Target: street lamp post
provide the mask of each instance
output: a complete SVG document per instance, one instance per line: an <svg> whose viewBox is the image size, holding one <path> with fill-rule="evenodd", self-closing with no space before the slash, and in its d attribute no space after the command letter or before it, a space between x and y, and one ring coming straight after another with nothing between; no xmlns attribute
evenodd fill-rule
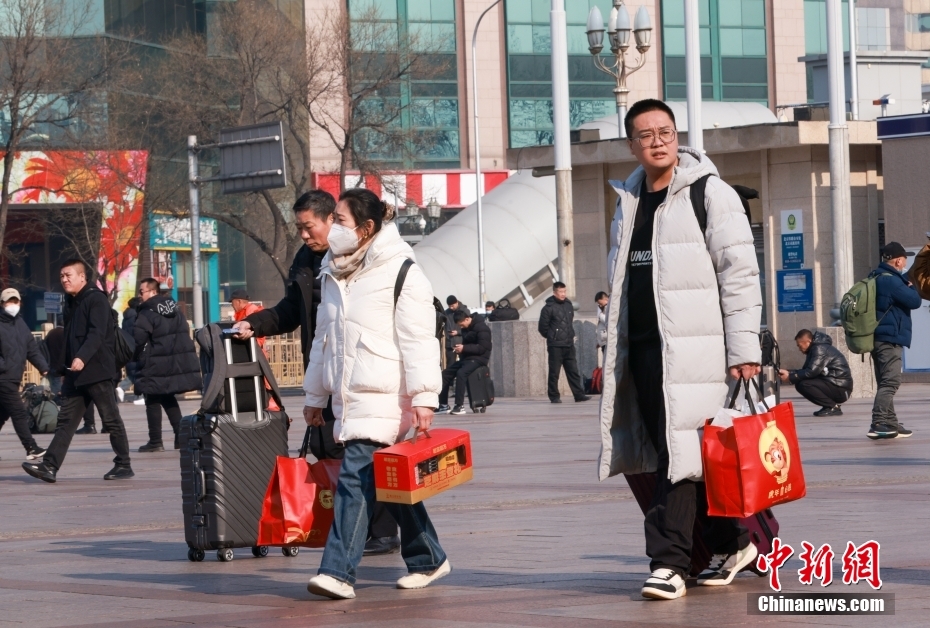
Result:
<svg viewBox="0 0 930 628"><path fill-rule="evenodd" d="M474 131L475 154L477 227L478 247L478 262L479 288L481 304L486 301L486 291L483 234L483 208L482 204L483 186L480 158L480 138L478 118L478 88L476 59L478 29L483 18L489 11L499 4L502 0L496 0L481 13L474 27L472 42L472 75Z"/></svg>
<svg viewBox="0 0 930 628"><path fill-rule="evenodd" d="M652 28L650 18L645 6L639 7L634 20L632 30L629 12L622 0L613 0L613 6L608 20L607 31L610 49L616 59L612 62L605 62L600 55L603 48L604 28L603 18L597 6L592 7L587 20L587 34L590 52L598 69L613 77L616 82L614 91L618 116L618 130L620 138L626 138L624 119L626 115L628 95L627 79L632 74L644 66L646 59L646 54L651 44L651 36ZM634 36L637 50L640 56L634 65L627 65L626 54L630 44L631 30Z"/></svg>

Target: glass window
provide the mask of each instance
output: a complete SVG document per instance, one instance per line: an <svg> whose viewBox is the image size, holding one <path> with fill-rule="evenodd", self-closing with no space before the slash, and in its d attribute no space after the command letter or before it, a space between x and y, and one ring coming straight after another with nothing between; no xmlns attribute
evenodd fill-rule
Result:
<svg viewBox="0 0 930 628"><path fill-rule="evenodd" d="M742 0L718 0L719 4L720 26L742 26Z"/></svg>
<svg viewBox="0 0 930 628"><path fill-rule="evenodd" d="M804 0L805 30L805 50L807 55L818 54L826 54L827 50L826 21L826 0ZM848 14L847 1L843 0L841 9L842 17L843 44L845 52L849 50L848 26Z"/></svg>
<svg viewBox="0 0 930 628"><path fill-rule="evenodd" d="M517 54L524 53L533 53L533 27L530 25L510 25L508 28L508 52Z"/></svg>
<svg viewBox="0 0 930 628"><path fill-rule="evenodd" d="M537 54L551 54L551 30L549 25L541 26L532 26L533 52Z"/></svg>
<svg viewBox="0 0 930 628"><path fill-rule="evenodd" d="M522 2L530 2L532 6L532 22L549 24L549 14L551 10L551 4L550 0L522 0Z"/></svg>
<svg viewBox="0 0 930 628"><path fill-rule="evenodd" d="M765 23L764 0L742 0L742 25L745 27L764 27Z"/></svg>
<svg viewBox="0 0 930 628"><path fill-rule="evenodd" d="M519 23L532 23L532 10L530 2L526 0L520 1L511 1L505 2L506 16L508 24Z"/></svg>

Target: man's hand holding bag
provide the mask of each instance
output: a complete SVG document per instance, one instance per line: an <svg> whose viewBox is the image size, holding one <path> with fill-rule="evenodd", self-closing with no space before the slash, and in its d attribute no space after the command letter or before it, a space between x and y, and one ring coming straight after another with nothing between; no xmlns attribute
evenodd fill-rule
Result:
<svg viewBox="0 0 930 628"><path fill-rule="evenodd" d="M756 405L749 395L749 383L742 378L734 390L728 407L733 408L740 391L744 389L751 415L733 418L731 426L714 425L714 419L708 419L705 424L702 451L709 515L714 516L743 518L779 504L797 500L807 495L796 430L792 402L785 402L770 408L762 402L765 412L756 413Z"/></svg>

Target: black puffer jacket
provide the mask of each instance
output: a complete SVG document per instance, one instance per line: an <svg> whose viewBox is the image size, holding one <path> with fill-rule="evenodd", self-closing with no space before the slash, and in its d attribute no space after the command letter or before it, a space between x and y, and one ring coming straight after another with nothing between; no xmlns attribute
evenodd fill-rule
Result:
<svg viewBox="0 0 930 628"><path fill-rule="evenodd" d="M794 384L801 380L821 377L834 384L850 391L853 389L853 380L848 362L839 350L833 346L831 338L821 332L814 332L811 344L807 350L805 362L801 369L789 371L789 381Z"/></svg>
<svg viewBox="0 0 930 628"><path fill-rule="evenodd" d="M573 325L574 309L570 300L558 301L553 295L546 300L546 304L542 309L538 325L538 332L547 339L547 347L570 347L574 345L574 330Z"/></svg>
<svg viewBox="0 0 930 628"><path fill-rule="evenodd" d="M76 357L81 359L85 366L80 372L65 371L65 388L80 387L112 379L117 371L114 354L115 326L110 303L106 295L99 289L88 284L78 294L66 297L65 326L65 357L63 367L70 367Z"/></svg>
<svg viewBox="0 0 930 628"><path fill-rule="evenodd" d="M138 363L138 371L134 385L135 394L174 394L202 389L202 381L199 362L186 320L175 301L165 296L155 296L140 304L133 331L136 347L135 359Z"/></svg>
<svg viewBox="0 0 930 628"><path fill-rule="evenodd" d="M14 317L0 307L0 381L13 381L18 384L22 379L27 359L42 373L46 373L50 368L39 350L37 342L33 336L24 320L18 315Z"/></svg>
<svg viewBox="0 0 930 628"><path fill-rule="evenodd" d="M301 332L301 343L305 369L309 360L309 355L315 331L317 309L321 299L320 269L324 253L316 253L305 244L297 253L290 268L284 298L275 306L250 315L244 319L251 325L256 335L260 337L270 336L292 332L300 326Z"/></svg>
<svg viewBox="0 0 930 628"><path fill-rule="evenodd" d="M482 318L474 315L471 319L471 325L466 329L462 330L463 347L460 356L461 360L471 360L486 366L488 365L492 347L492 337L490 329Z"/></svg>

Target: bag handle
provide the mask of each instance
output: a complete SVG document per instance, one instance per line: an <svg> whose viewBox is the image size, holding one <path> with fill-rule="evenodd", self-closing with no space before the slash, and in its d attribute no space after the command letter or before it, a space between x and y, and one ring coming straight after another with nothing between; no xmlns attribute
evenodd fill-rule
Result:
<svg viewBox="0 0 930 628"><path fill-rule="evenodd" d="M761 388L754 377L747 380L741 376L739 379L727 406L728 409L735 409L735 405L740 389L743 388L744 392L744 397L752 415L757 415L756 406L751 397L749 380L751 381L755 388L761 402L768 412L771 410L765 400Z"/></svg>
<svg viewBox="0 0 930 628"><path fill-rule="evenodd" d="M298 458L306 458L309 447L309 441L310 441L312 426L307 426L303 440L300 448L298 452Z"/></svg>
<svg viewBox="0 0 930 628"><path fill-rule="evenodd" d="M413 444L417 443L418 436L420 432L418 426L414 426L415 430L412 438L408 440ZM428 430L424 430L423 433L426 438L432 438Z"/></svg>

